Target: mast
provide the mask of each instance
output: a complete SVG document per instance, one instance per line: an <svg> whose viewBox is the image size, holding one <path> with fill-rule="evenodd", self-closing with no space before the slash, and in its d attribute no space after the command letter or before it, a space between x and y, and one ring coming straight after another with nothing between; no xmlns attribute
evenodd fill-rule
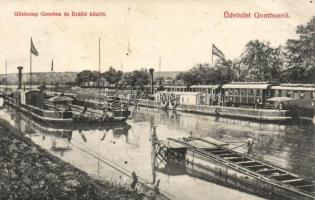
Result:
<svg viewBox="0 0 315 200"><path fill-rule="evenodd" d="M121 59L121 70L123 74L122 75L122 86L124 83L124 76L123 65L123 61Z"/></svg>
<svg viewBox="0 0 315 200"><path fill-rule="evenodd" d="M30 78L30 84L29 82L30 85L29 86L31 91L32 79L32 53L30 50L30 70L29 74Z"/></svg>
<svg viewBox="0 0 315 200"><path fill-rule="evenodd" d="M162 85L161 82L161 56L160 54L159 61L159 79L160 85Z"/></svg>
<svg viewBox="0 0 315 200"><path fill-rule="evenodd" d="M5 71L6 83L5 81L6 85L6 91L7 89L7 60L5 60Z"/></svg>
<svg viewBox="0 0 315 200"><path fill-rule="evenodd" d="M100 41L100 37L98 41L99 45L98 43L99 51L99 59L98 57L99 65L99 73L98 82L98 86L101 92L100 86L101 72L101 50Z"/></svg>
<svg viewBox="0 0 315 200"><path fill-rule="evenodd" d="M52 85L52 80L53 66L53 58L52 60L51 66L50 79L50 85L51 89L50 87L51 93L51 97L53 92L52 90L53 86Z"/></svg>

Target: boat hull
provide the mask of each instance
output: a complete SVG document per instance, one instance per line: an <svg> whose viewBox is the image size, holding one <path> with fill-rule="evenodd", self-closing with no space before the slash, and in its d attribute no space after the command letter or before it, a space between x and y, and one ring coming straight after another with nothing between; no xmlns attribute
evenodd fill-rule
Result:
<svg viewBox="0 0 315 200"><path fill-rule="evenodd" d="M73 116L72 112L61 112L57 113L54 111L48 111L37 108L33 106L22 104L18 106L14 99L10 97L6 97L4 102L8 105L24 113L24 114L28 114L35 119L50 123L58 124L73 123L77 124L86 123L90 123L88 124L95 123L99 124L114 123L120 123L124 122L129 118L125 116L127 116L129 111L123 111L123 116L115 116L108 119L92 119L83 117L74 119ZM116 114L117 115L120 113Z"/></svg>
<svg viewBox="0 0 315 200"><path fill-rule="evenodd" d="M34 112L35 109L27 105L21 104L21 106L18 106L11 101L9 100L8 100L4 103L20 111L25 114L29 114L32 117L36 119L48 122L55 123L68 123L73 122L72 115L71 116L67 116L67 118L61 118L55 115L53 111L43 111L39 112L42 114L36 113Z"/></svg>
<svg viewBox="0 0 315 200"><path fill-rule="evenodd" d="M204 179L216 180L223 184L228 186L234 188L254 194L255 194L268 199L276 199L305 200L313 200L314 198L305 194L290 190L280 185L276 185L271 183L262 176L260 177L256 177L241 169L234 168L228 165L221 163L217 160L213 158L206 157L198 153L191 149L187 149L185 159L184 161L185 163L186 172L193 175L198 177Z"/></svg>
<svg viewBox="0 0 315 200"><path fill-rule="evenodd" d="M315 183L311 180L302 177L298 175L265 162L256 159L227 148L218 141L212 141L208 139L187 137L189 138L175 139L169 138L165 141L156 139L160 148L165 149L165 159L168 163L169 159L174 159L185 163L185 169L195 172L203 177L209 177L222 180L231 187L235 188L264 197L268 199L273 199L308 200L315 199L314 190Z"/></svg>
<svg viewBox="0 0 315 200"><path fill-rule="evenodd" d="M313 198L298 194L295 192L290 191L284 188L278 187L267 182L247 174L240 169L236 170L228 166L221 164L214 160L209 158L206 158L201 155L197 154L192 151L188 150L186 157L186 170L188 173L195 174L200 177L208 177L206 176L214 177L219 180L224 180L224 183L238 189L249 192L254 194L258 194L263 197L269 199L284 199L309 200L313 199Z"/></svg>

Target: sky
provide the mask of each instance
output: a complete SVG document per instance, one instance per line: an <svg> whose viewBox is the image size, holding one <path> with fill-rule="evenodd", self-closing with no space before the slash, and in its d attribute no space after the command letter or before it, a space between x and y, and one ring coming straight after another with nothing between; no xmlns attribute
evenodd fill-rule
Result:
<svg viewBox="0 0 315 200"><path fill-rule="evenodd" d="M101 71L105 71L111 66L127 71L143 68L152 68L163 71L184 71L199 63L212 63L211 47L214 43L225 55L229 60L239 57L248 41L256 39L263 41L269 41L272 46L284 44L287 39L298 37L295 33L296 27L300 24L306 24L315 14L315 3L308 0L159 0L45 0L0 0L0 74L5 73L5 60L7 60L8 73L13 73L17 71L17 66L23 66L28 73L30 66L30 40L31 36L40 56L32 56L32 68L34 72L46 72L51 70L51 60L54 59L54 71L80 71L86 69L99 71L98 39L100 42ZM37 12L40 16L41 12L60 12L63 16L63 12L105 12L107 16L97 17L82 17L14 16L14 12ZM224 18L224 11L236 13L250 12L253 16L254 12L267 13L289 13L290 18L284 19L258 19L253 17L249 19L233 18ZM161 59L161 68L158 67Z"/></svg>

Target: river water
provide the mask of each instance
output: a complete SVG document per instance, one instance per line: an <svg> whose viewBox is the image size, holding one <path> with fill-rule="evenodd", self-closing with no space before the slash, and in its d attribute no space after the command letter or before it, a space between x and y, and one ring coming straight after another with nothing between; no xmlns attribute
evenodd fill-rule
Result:
<svg viewBox="0 0 315 200"><path fill-rule="evenodd" d="M191 135L201 137L209 136L227 142L232 142L229 147L237 147L250 137L255 140L252 155L257 158L267 161L277 166L284 168L301 175L315 179L315 143L314 124L294 125L269 124L223 118L217 119L211 116L193 114L168 112L152 109L142 108L136 112L133 119L128 120L126 124L120 125L95 126L80 124L70 126L54 127L31 121L26 117L9 108L0 109L0 116L19 130L37 144L63 160L85 171L92 176L101 179L112 181L118 184L129 184L132 180L126 175L133 171L147 183L152 183L153 179L160 180L159 189L170 198L183 200L194 199L220 199L224 200L245 199L262 199L254 194L249 194L235 189L230 185L225 185L213 178L200 177L186 171L179 166L166 171L161 169L165 167L163 163L153 166L152 156L152 145L150 140L152 124L156 126L158 139L165 139L169 137L177 138L186 137ZM23 133L28 124L32 124L33 133ZM244 146L234 149L242 153L248 151Z"/></svg>

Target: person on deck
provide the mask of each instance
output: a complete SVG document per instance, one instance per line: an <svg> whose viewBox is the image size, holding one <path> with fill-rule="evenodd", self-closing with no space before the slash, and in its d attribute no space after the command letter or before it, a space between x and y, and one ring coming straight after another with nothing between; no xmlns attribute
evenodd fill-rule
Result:
<svg viewBox="0 0 315 200"><path fill-rule="evenodd" d="M253 138L248 138L247 142L247 146L248 150L247 151L247 155L248 155L252 152L252 148L254 144L254 142Z"/></svg>

